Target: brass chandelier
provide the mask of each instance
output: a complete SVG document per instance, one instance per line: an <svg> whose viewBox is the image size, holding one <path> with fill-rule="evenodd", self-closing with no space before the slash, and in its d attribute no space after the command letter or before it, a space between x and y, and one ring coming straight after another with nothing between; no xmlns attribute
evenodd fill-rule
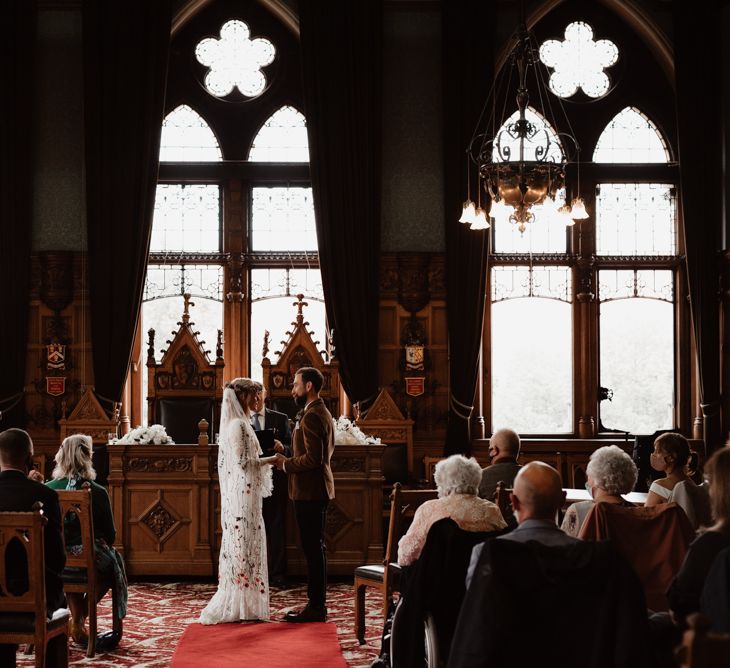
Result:
<svg viewBox="0 0 730 668"><path fill-rule="evenodd" d="M484 110L467 149L467 174L468 180L472 161L477 167L479 183L477 202L473 202L468 191L459 222L470 225L471 229L482 230L491 226L489 220L507 220L524 233L526 226L535 221L536 211L570 225L589 216L580 195L579 168L578 163L578 194L569 207L565 200L565 167L580 153L577 141L572 134L558 132L552 112L550 93L543 79L544 70L532 34L527 30L524 17L516 34L516 44L509 56L510 66L504 67L491 90L484 108L492 105L492 115L483 124ZM516 112L506 120L503 113L499 122L494 108L506 78L510 84L515 69L517 73ZM534 74L535 89L542 109L529 108L528 75L531 70ZM487 193L490 202L481 207L481 188ZM559 98L558 105L563 112L565 123L570 127ZM509 90L504 91L506 102Z"/></svg>

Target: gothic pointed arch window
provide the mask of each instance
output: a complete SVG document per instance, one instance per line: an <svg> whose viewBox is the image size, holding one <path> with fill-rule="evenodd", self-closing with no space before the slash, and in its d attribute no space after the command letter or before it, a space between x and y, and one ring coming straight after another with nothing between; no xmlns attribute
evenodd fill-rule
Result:
<svg viewBox="0 0 730 668"><path fill-rule="evenodd" d="M535 221L520 235L516 227L493 216L490 238L487 308L484 329L484 416L490 432L501 427L515 427L521 434L540 436L608 436L611 432L646 433L674 427L692 433L691 388L686 370L692 367L688 305L675 297L684 280L681 222L677 204L676 128L673 83L649 46L617 13L602 4L567 0L545 14L533 28L546 83L550 77L546 108L565 111L566 130L575 137L580 150L566 168L565 201L583 197L590 217L571 226L552 224L551 211L534 205ZM496 97L495 107L513 105L514 90ZM550 126L538 128L546 136L557 135L553 149L558 156L560 136Z"/></svg>
<svg viewBox="0 0 730 668"><path fill-rule="evenodd" d="M249 376L260 379L264 331L269 329L272 342L282 338L295 314L296 294L303 293L309 304L306 316L315 335L325 349L328 341L312 200L306 120L302 112L299 45L296 36L261 3L240 3L229 0L213 0L186 22L174 35L169 65L166 114L162 128L158 185L147 273L139 331L156 330L154 353L158 358L182 312L184 292L192 294L195 305L190 315L210 351L215 351L217 330L223 330L226 377ZM137 384L144 399L146 375L144 367L131 372L130 381ZM136 424L143 423L143 405L136 412L133 405L131 420Z"/></svg>

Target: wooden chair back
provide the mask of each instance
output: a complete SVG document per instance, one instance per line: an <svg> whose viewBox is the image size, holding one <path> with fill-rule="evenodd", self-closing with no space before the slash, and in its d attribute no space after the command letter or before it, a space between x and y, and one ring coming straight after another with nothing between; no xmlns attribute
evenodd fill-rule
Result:
<svg viewBox="0 0 730 668"><path fill-rule="evenodd" d="M498 507L504 519L509 523L509 518L514 519L511 497L512 488L508 488L503 481L499 481L496 486L494 498L494 502Z"/></svg>
<svg viewBox="0 0 730 668"><path fill-rule="evenodd" d="M91 488L87 486L79 490L58 490L62 521L64 526L74 521L78 522L81 538L81 547L75 553L66 551L66 568L74 568L85 569L87 578L90 582L96 579L93 520L91 500Z"/></svg>
<svg viewBox="0 0 730 668"><path fill-rule="evenodd" d="M54 611L52 620L47 619L45 574L44 530L47 520L41 512L42 504L38 501L31 512L0 512L0 615L12 621L9 628L0 623L0 644L14 645L26 643L34 647L36 668L44 668L50 648L49 639L58 638L52 649L53 665L68 666L68 645L66 639L69 610L62 609ZM8 578L21 576L22 570L16 570L24 557L26 561L27 583L24 579L17 584L28 588L19 593L15 587L9 587ZM12 573L8 573L8 567L12 563Z"/></svg>
<svg viewBox="0 0 730 668"><path fill-rule="evenodd" d="M46 606L43 527L47 521L39 508L31 512L0 512L0 593L0 613L36 613L36 624L45 622ZM23 550L27 566L27 591L15 595L9 590L7 566L10 561L6 552L14 545ZM19 561L15 557L12 561L16 566ZM0 629L0 639L4 636Z"/></svg>
<svg viewBox="0 0 730 668"><path fill-rule="evenodd" d="M427 501L437 498L437 491L433 489L404 490L400 484L395 483L391 496L391 505L384 563L386 570L389 563L397 561L397 550L399 540L406 532L418 507Z"/></svg>
<svg viewBox="0 0 730 668"><path fill-rule="evenodd" d="M682 644L675 651L678 668L727 668L730 653L730 634L718 634L709 632L711 622L699 612L689 616L687 620L689 627L684 634Z"/></svg>
<svg viewBox="0 0 730 668"><path fill-rule="evenodd" d="M424 468L424 477L427 483L431 488L435 489L435 481L434 476L436 464L446 458L443 457L438 457L424 456L423 460Z"/></svg>

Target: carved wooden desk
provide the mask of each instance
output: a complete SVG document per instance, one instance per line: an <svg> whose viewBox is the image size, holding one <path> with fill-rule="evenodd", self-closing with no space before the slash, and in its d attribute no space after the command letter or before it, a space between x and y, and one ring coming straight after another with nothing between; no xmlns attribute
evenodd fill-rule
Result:
<svg viewBox="0 0 730 668"><path fill-rule="evenodd" d="M216 467L218 446L180 445L161 446L117 444L108 446L110 463L109 489L117 530L117 549L124 555L129 575L210 576L217 572L217 551L220 543L219 496ZM380 445L336 446L332 464L335 479L336 499L330 504L327 521L328 571L334 575L351 575L356 566L381 560L383 551L381 518L382 490L381 456L384 446ZM288 574L305 573L305 561L299 545L293 510L290 506L287 524Z"/></svg>

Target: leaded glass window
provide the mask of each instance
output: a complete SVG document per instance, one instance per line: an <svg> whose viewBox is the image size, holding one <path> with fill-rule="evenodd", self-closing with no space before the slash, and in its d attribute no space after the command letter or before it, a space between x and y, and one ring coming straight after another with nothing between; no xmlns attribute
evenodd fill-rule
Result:
<svg viewBox="0 0 730 668"><path fill-rule="evenodd" d="M304 309L305 322L309 322L308 330L313 333L313 340L319 341L319 349L323 351L326 347L327 336L325 306L320 269L252 269L251 274L251 360L252 378L262 379L261 364L265 331L270 333L270 347L269 358L274 361L276 352L282 349L281 341L287 331L291 331L296 313L296 294L304 294L307 305Z"/></svg>
<svg viewBox="0 0 730 668"><path fill-rule="evenodd" d="M221 198L219 186L207 184L158 184L156 194L150 252L217 252L221 250Z"/></svg>
<svg viewBox="0 0 730 668"><path fill-rule="evenodd" d="M517 226L504 217L494 218L494 253L566 253L566 224L557 214L557 207L546 204L533 206L532 211L535 216L535 220L526 226L524 233L520 232ZM558 193L557 200L561 206L565 201L565 192L562 188Z"/></svg>
<svg viewBox="0 0 730 668"><path fill-rule="evenodd" d="M290 106L285 106L273 114L264 124L256 136L252 144L249 155L249 160L264 162L309 162L308 140L305 117L298 111Z"/></svg>
<svg viewBox="0 0 730 668"><path fill-rule="evenodd" d="M160 149L160 161L181 162L191 162L220 161L222 157L218 142L214 134L204 119L188 105L180 105L166 116L162 126Z"/></svg>
<svg viewBox="0 0 730 668"><path fill-rule="evenodd" d="M230 20L221 27L219 39L207 38L199 42L195 50L196 60L209 69L205 77L205 86L210 94L217 97L225 97L236 88L246 97L254 97L259 95L265 90L267 81L262 68L272 63L276 54L275 48L269 40L262 38L251 39L249 26L241 20Z"/></svg>
<svg viewBox="0 0 730 668"><path fill-rule="evenodd" d="M599 271L600 326L600 383L606 396L599 406L602 427L640 434L650 434L657 430L674 428L674 273L670 270L605 270Z"/></svg>
<svg viewBox="0 0 730 668"><path fill-rule="evenodd" d="M569 23L565 30L564 41L546 40L539 49L539 56L542 63L553 70L549 80L549 87L554 94L563 98L570 98L580 89L590 98L599 98L609 92L611 81L604 70L617 62L619 53L615 44L608 39L594 40L593 27L582 21Z"/></svg>
<svg viewBox="0 0 730 668"><path fill-rule="evenodd" d="M617 114L606 127L600 136L592 160L599 163L666 163L669 159L669 153L663 138L653 122L638 110L632 107L627 107Z"/></svg>
<svg viewBox="0 0 730 668"><path fill-rule="evenodd" d="M254 186L252 190L251 219L251 245L253 251L282 251L286 250L317 251L317 240L311 187L278 186L270 187Z"/></svg>
<svg viewBox="0 0 730 668"><path fill-rule="evenodd" d="M596 227L597 255L665 256L677 253L676 227L676 205L675 188L669 184L647 183L602 183L597 187L596 202Z"/></svg>
<svg viewBox="0 0 730 668"><path fill-rule="evenodd" d="M516 266L504 266L492 268L491 344L492 428L509 427L521 434L554 433L568 433L572 431L573 419L571 277L570 268L557 266L540 267Z"/></svg>

